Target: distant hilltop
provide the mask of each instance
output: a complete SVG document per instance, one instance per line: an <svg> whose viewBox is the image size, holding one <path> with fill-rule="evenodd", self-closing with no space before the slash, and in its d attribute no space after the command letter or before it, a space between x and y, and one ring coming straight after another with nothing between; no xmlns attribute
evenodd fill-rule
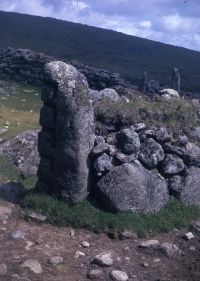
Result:
<svg viewBox="0 0 200 281"><path fill-rule="evenodd" d="M200 92L200 52L190 50L136 37L126 35L121 33L69 22L48 18L39 17L14 13L0 12L0 26L7 26L0 29L0 48L5 48L9 46L15 48L31 49L38 52L42 52L50 56L56 57L65 61L70 60L77 60L81 63L108 70L115 73L120 73L121 77L138 85L143 72L147 71L151 79L159 80L161 85L169 85L171 80L171 69L177 66L182 76L182 89L186 91L196 92Z"/></svg>

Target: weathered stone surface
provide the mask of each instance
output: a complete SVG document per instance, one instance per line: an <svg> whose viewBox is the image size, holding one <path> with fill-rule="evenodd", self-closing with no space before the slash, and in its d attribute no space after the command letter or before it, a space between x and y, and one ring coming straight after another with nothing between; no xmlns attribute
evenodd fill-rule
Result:
<svg viewBox="0 0 200 281"><path fill-rule="evenodd" d="M104 267L108 267L113 265L114 261L112 257L112 252L101 252L100 254L96 255L93 261L95 263L99 265L100 266Z"/></svg>
<svg viewBox="0 0 200 281"><path fill-rule="evenodd" d="M153 132L155 133L153 134L156 141L162 144L163 143L164 143L170 140L171 138L171 137L166 128L167 127L161 127L159 128L155 128L157 129Z"/></svg>
<svg viewBox="0 0 200 281"><path fill-rule="evenodd" d="M140 146L140 142L139 135L132 129L134 128L129 128L125 129L122 129L116 136L117 140L117 144L119 148L120 148L123 153L128 154L133 154L133 153L137 155L139 151Z"/></svg>
<svg viewBox="0 0 200 281"><path fill-rule="evenodd" d="M16 240L21 239L25 239L25 233L23 231L19 230L16 230L11 233L11 238L14 239L18 239Z"/></svg>
<svg viewBox="0 0 200 281"><path fill-rule="evenodd" d="M56 84L58 89L57 93L56 108L56 137L54 165L54 180L53 189L69 202L76 203L86 198L88 194L88 177L89 173L88 166L88 156L93 147L95 138L94 133L94 112L88 96L88 83L84 76L73 67L64 63L59 61L55 61L45 65L45 71L49 76L49 80Z"/></svg>
<svg viewBox="0 0 200 281"><path fill-rule="evenodd" d="M186 147L184 158L185 162L189 165L192 166L196 166L200 168L200 147L192 143L188 143Z"/></svg>
<svg viewBox="0 0 200 281"><path fill-rule="evenodd" d="M105 152L109 152L110 148L109 144L107 143L100 143L100 144L94 147L92 151L92 153L94 156L97 155L101 154Z"/></svg>
<svg viewBox="0 0 200 281"><path fill-rule="evenodd" d="M3 264L0 264L0 276L8 274L7 273L7 265L5 263L1 263Z"/></svg>
<svg viewBox="0 0 200 281"><path fill-rule="evenodd" d="M42 223L40 222L45 222L47 220L47 216L42 215L34 212L30 212L29 214L28 212L28 218L29 218L34 221L38 222Z"/></svg>
<svg viewBox="0 0 200 281"><path fill-rule="evenodd" d="M113 101L118 102L116 101L120 101L120 98L117 92L113 89L109 88L104 88L106 89L101 90L98 95L98 98L99 100L104 98L108 98Z"/></svg>
<svg viewBox="0 0 200 281"><path fill-rule="evenodd" d="M162 169L165 175L173 175L177 174L181 172L185 169L185 167L184 163L182 159L175 155L170 154L166 154L164 159L162 163Z"/></svg>
<svg viewBox="0 0 200 281"><path fill-rule="evenodd" d="M147 138L141 145L139 156L138 156L140 161L146 166L149 168L155 168L164 158L164 152L162 146L158 143L152 138Z"/></svg>
<svg viewBox="0 0 200 281"><path fill-rule="evenodd" d="M178 198L183 202L189 205L195 205L200 206L200 168L199 168L192 166L187 171L187 175L184 177L177 176L173 177L170 181L170 188L174 195Z"/></svg>
<svg viewBox="0 0 200 281"><path fill-rule="evenodd" d="M162 253L168 257L174 256L174 255L182 253L181 252L181 251L178 246L174 245L176 244L166 243L162 243L164 244L161 244L159 249L161 253Z"/></svg>
<svg viewBox="0 0 200 281"><path fill-rule="evenodd" d="M155 212L162 208L168 201L168 190L166 182L155 170L151 172L145 169L141 164L137 163L131 164L124 164L121 166L113 168L112 171L102 178L100 180L97 184L97 188L99 192L99 198L106 207L112 211L130 211L140 213L150 213Z"/></svg>
<svg viewBox="0 0 200 281"><path fill-rule="evenodd" d="M166 99L169 99L173 98L178 99L180 98L179 94L176 90L168 88L166 89L164 89L160 91L160 93L162 96L163 97Z"/></svg>
<svg viewBox="0 0 200 281"><path fill-rule="evenodd" d="M24 262L21 266L22 267L26 267L30 269L30 270L36 274L41 274L43 270L42 269L41 265L40 265L39 261L35 260L28 260Z"/></svg>
<svg viewBox="0 0 200 281"><path fill-rule="evenodd" d="M96 172L97 176L100 176L105 173L110 171L111 170L113 166L110 158L106 153L103 153L102 155L97 158L94 162L93 166Z"/></svg>
<svg viewBox="0 0 200 281"><path fill-rule="evenodd" d="M111 279L114 281L127 281L129 278L126 272L121 271L117 270L112 270L110 274Z"/></svg>
<svg viewBox="0 0 200 281"><path fill-rule="evenodd" d="M103 275L104 275L103 271L98 269L93 269L95 270L90 270L88 273L88 278L92 280L103 279Z"/></svg>
<svg viewBox="0 0 200 281"><path fill-rule="evenodd" d="M0 198L2 198L10 202L15 203L20 203L23 199L26 193L25 187L22 184L14 182L8 182L10 183L6 183L0 186Z"/></svg>
<svg viewBox="0 0 200 281"><path fill-rule="evenodd" d="M138 159L137 155L133 153L133 154L128 155L118 152L117 152L115 156L116 161L122 164L125 163L129 163L133 162Z"/></svg>
<svg viewBox="0 0 200 281"><path fill-rule="evenodd" d="M27 177L31 175L36 175L40 159L37 147L38 143L38 131L26 131L0 145L0 154L8 157L19 169L24 177Z"/></svg>
<svg viewBox="0 0 200 281"><path fill-rule="evenodd" d="M160 242L158 240L154 240L154 239L152 240L147 240L139 244L138 247L144 249L148 249L153 248L157 247L156 248L160 246Z"/></svg>
<svg viewBox="0 0 200 281"><path fill-rule="evenodd" d="M49 263L55 265L61 264L65 261L63 261L63 257L59 256L52 256L51 258L50 256Z"/></svg>
<svg viewBox="0 0 200 281"><path fill-rule="evenodd" d="M138 238L137 234L133 232L128 230L125 230L119 233L119 238L122 240L133 240Z"/></svg>

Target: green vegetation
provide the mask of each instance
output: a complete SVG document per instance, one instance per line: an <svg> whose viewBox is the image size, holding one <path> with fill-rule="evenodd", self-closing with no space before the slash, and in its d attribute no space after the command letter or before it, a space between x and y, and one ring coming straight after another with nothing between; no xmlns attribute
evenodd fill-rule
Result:
<svg viewBox="0 0 200 281"><path fill-rule="evenodd" d="M143 122L149 125L160 126L166 126L171 130L176 133L181 133L182 131L190 129L196 126L198 126L197 109L193 104L184 100L174 100L176 99L169 100L165 100L161 99L153 102L143 98L136 96L133 101L127 103L123 101L121 102L115 102L105 99L101 102L96 105L95 112L98 120L104 123L116 123L120 124L131 125L137 123Z"/></svg>
<svg viewBox="0 0 200 281"><path fill-rule="evenodd" d="M0 185L6 182L21 182L27 189L31 189L34 188L37 178L36 176L32 176L25 179L21 177L19 170L5 157L4 156L0 156Z"/></svg>
<svg viewBox="0 0 200 281"><path fill-rule="evenodd" d="M41 105L40 92L39 88L31 86L18 84L13 82L0 80L0 88L3 90L4 94L0 96L0 102L1 100L0 109L0 128L3 128L8 123L8 131L1 135L0 137L4 139L10 138L24 131L31 129L39 129L39 113Z"/></svg>
<svg viewBox="0 0 200 281"><path fill-rule="evenodd" d="M175 228L186 227L192 220L200 217L200 208L196 207L189 207L174 199L171 200L167 207L160 211L159 213L151 215L139 215L128 213L112 214L101 210L93 206L88 202L85 202L74 206L70 206L66 203L58 200L51 197L30 192L26 197L24 201L23 206L28 213L29 208L46 215L50 223L60 226L70 226L76 228L84 228L99 233L103 232L116 234L120 231L127 230L132 230L138 233L141 238L149 234L153 234L157 232L167 232Z"/></svg>
<svg viewBox="0 0 200 281"><path fill-rule="evenodd" d="M170 85L172 68L175 66L179 69L182 77L183 90L198 92L200 88L200 53L198 52L157 42L123 34L121 33L69 22L53 19L12 13L0 12L0 26L6 26L0 30L0 47L27 48L54 56L64 60L75 60L98 67L107 69L114 72L119 72L124 77L132 81L137 84L142 75L143 71L147 71L150 79L157 79L164 85Z"/></svg>

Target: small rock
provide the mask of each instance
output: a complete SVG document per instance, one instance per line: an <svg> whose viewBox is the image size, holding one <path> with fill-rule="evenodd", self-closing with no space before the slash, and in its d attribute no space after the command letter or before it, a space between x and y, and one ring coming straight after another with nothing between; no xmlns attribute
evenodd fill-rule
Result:
<svg viewBox="0 0 200 281"><path fill-rule="evenodd" d="M59 256L53 256L49 259L49 263L55 265L62 264L63 262L63 257Z"/></svg>
<svg viewBox="0 0 200 281"><path fill-rule="evenodd" d="M176 254L180 254L181 252L181 251L175 244L167 243L163 243L162 245L161 243L160 250L161 252L168 257L174 256Z"/></svg>
<svg viewBox="0 0 200 281"><path fill-rule="evenodd" d="M194 246L190 246L189 249L191 251L196 251L196 248Z"/></svg>
<svg viewBox="0 0 200 281"><path fill-rule="evenodd" d="M122 249L125 251L129 251L131 249L129 248L131 247L127 246Z"/></svg>
<svg viewBox="0 0 200 281"><path fill-rule="evenodd" d="M25 250L28 251L30 250L31 246L33 246L35 244L31 241L26 241L26 245Z"/></svg>
<svg viewBox="0 0 200 281"><path fill-rule="evenodd" d="M85 241L84 240L81 244L83 248L89 248L90 246L89 242Z"/></svg>
<svg viewBox="0 0 200 281"><path fill-rule="evenodd" d="M75 259L76 259L81 256L82 256L82 257L86 255L84 253L80 251L76 251L75 254Z"/></svg>
<svg viewBox="0 0 200 281"><path fill-rule="evenodd" d="M192 230L195 234L200 235L200 220L198 221L197 221L191 224L190 226L190 230Z"/></svg>
<svg viewBox="0 0 200 281"><path fill-rule="evenodd" d="M70 230L70 236L75 236L75 232L72 228L72 230Z"/></svg>
<svg viewBox="0 0 200 281"><path fill-rule="evenodd" d="M26 261L20 266L25 267L26 267L30 269L32 271L37 274L41 274L42 272L42 268L38 260L28 260Z"/></svg>
<svg viewBox="0 0 200 281"><path fill-rule="evenodd" d="M105 143L105 140L103 136L96 136L95 143L96 146L101 145L99 144Z"/></svg>
<svg viewBox="0 0 200 281"><path fill-rule="evenodd" d="M189 240L194 239L194 234L192 232L188 232L184 235L184 239Z"/></svg>
<svg viewBox="0 0 200 281"><path fill-rule="evenodd" d="M136 239L138 238L136 233L132 232L133 231L124 230L124 231L119 233L119 237L121 240L125 240Z"/></svg>
<svg viewBox="0 0 200 281"><path fill-rule="evenodd" d="M0 216L9 215L13 214L12 213L12 212L11 208L4 206L0 206Z"/></svg>
<svg viewBox="0 0 200 281"><path fill-rule="evenodd" d="M0 263L0 276L7 274L7 268L6 264L2 263L1 265Z"/></svg>
<svg viewBox="0 0 200 281"><path fill-rule="evenodd" d="M110 252L103 252L99 254L94 258L93 262L100 266L104 267L108 267L114 264L112 263L114 262L112 258L112 253Z"/></svg>
<svg viewBox="0 0 200 281"><path fill-rule="evenodd" d="M149 264L145 262L143 262L142 265L143 267L148 268L149 266Z"/></svg>
<svg viewBox="0 0 200 281"><path fill-rule="evenodd" d="M0 135L8 131L6 130L8 129L2 128L0 128Z"/></svg>
<svg viewBox="0 0 200 281"><path fill-rule="evenodd" d="M153 261L155 263L159 263L161 260L158 258L154 258Z"/></svg>
<svg viewBox="0 0 200 281"><path fill-rule="evenodd" d="M12 277L13 277L12 281L31 281L29 278L19 276L19 274L13 274ZM14 279L15 280L13 280L13 279Z"/></svg>
<svg viewBox="0 0 200 281"><path fill-rule="evenodd" d="M43 215L35 213L36 212L32 212L28 214L28 217L33 220L37 222L45 222L47 219L47 217Z"/></svg>
<svg viewBox="0 0 200 281"><path fill-rule="evenodd" d="M103 144L103 142L99 144L93 148L92 153L92 154L96 156L101 154L105 152L109 152L110 148L109 144L104 142Z"/></svg>
<svg viewBox="0 0 200 281"><path fill-rule="evenodd" d="M160 244L161 243L157 240L149 240L145 241L138 245L139 248L148 249L154 247L158 247Z"/></svg>
<svg viewBox="0 0 200 281"><path fill-rule="evenodd" d="M121 271L117 270L112 270L110 274L111 279L114 281L127 281L129 278L126 272Z"/></svg>
<svg viewBox="0 0 200 281"><path fill-rule="evenodd" d="M11 238L14 239L24 239L25 237L25 233L24 232L19 230L16 230L11 233Z"/></svg>
<svg viewBox="0 0 200 281"><path fill-rule="evenodd" d="M101 279L103 276L103 271L101 270L90 270L88 274L88 278L92 280Z"/></svg>

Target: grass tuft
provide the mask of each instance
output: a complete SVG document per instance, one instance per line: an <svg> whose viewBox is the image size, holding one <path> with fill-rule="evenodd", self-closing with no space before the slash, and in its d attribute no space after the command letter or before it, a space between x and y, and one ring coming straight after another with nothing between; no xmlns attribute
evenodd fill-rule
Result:
<svg viewBox="0 0 200 281"><path fill-rule="evenodd" d="M59 226L68 226L76 228L83 228L98 233L111 233L115 234L126 229L136 232L141 238L151 234L167 232L175 228L187 227L191 221L200 217L200 208L193 206L188 206L175 199L171 199L167 207L156 214L146 215L139 215L131 213L121 213L115 214L106 212L96 208L86 201L75 206L71 206L64 202L49 196L39 194L30 192L24 199L23 206L27 211L30 209L34 210L47 216L49 223Z"/></svg>

